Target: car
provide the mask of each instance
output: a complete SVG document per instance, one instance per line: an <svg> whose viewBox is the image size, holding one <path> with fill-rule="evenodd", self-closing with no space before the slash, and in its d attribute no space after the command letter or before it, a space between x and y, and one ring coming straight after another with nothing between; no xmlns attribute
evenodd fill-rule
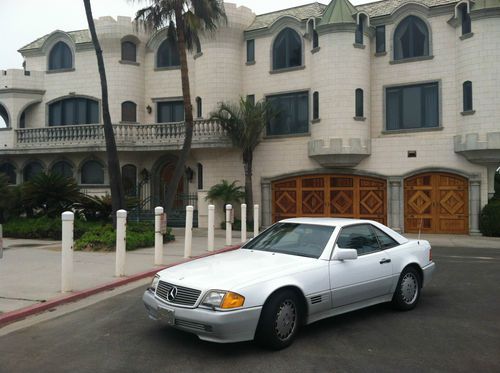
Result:
<svg viewBox="0 0 500 373"><path fill-rule="evenodd" d="M289 346L295 338L300 327L322 319L384 302L390 302L399 310L412 310L418 303L422 288L431 280L435 267L429 242L424 240L410 240L380 223L368 220L329 218L294 218L279 221L236 250L201 258L162 270L154 278L143 296L143 301L150 317L182 330L196 334L202 340L225 343L255 340L268 348L279 349Z"/></svg>

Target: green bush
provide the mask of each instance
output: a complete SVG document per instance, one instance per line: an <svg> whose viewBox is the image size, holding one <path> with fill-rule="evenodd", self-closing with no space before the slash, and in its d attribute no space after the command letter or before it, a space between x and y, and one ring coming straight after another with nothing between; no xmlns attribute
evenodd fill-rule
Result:
<svg viewBox="0 0 500 373"><path fill-rule="evenodd" d="M83 234L75 243L75 250L106 251L112 251L115 249L116 239L116 233L111 224L95 226ZM126 250L132 250L143 247L149 247L154 246L154 227L152 223L139 222L141 223L128 223L126 237ZM170 229L169 229L166 235L164 235L164 242L172 241L174 238Z"/></svg>
<svg viewBox="0 0 500 373"><path fill-rule="evenodd" d="M38 239L36 238L59 240L61 239L61 220L43 216L36 218L13 218L3 225L4 236L8 237L17 238ZM76 219L74 227L75 249L80 250L107 250L111 251L115 249L115 243L116 233L111 224L107 224L99 222L90 222ZM153 223L147 222L130 222L127 226L127 250L132 250L137 248L154 246L154 227ZM164 242L173 241L174 237L170 229L164 237Z"/></svg>
<svg viewBox="0 0 500 373"><path fill-rule="evenodd" d="M487 236L500 237L500 199L492 198L488 203L483 209L480 216L480 230L483 235Z"/></svg>

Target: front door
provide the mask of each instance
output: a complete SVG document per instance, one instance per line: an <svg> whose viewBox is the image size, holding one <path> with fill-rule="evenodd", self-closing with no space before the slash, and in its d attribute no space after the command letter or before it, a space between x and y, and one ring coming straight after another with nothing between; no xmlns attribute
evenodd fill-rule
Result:
<svg viewBox="0 0 500 373"><path fill-rule="evenodd" d="M330 263L330 283L332 291L332 303L334 308L344 306L382 296L386 295L390 292L392 277L392 265L389 254L385 251L381 249L374 233L369 224L358 224L345 227L341 231L337 240L337 246L341 248L352 249L356 249L358 253L358 258L353 260L332 260Z"/></svg>
<svg viewBox="0 0 500 373"><path fill-rule="evenodd" d="M405 180L404 186L405 192L405 231L415 233L420 231L428 233L443 233L468 234L468 180L458 175L443 173L427 173L414 176Z"/></svg>

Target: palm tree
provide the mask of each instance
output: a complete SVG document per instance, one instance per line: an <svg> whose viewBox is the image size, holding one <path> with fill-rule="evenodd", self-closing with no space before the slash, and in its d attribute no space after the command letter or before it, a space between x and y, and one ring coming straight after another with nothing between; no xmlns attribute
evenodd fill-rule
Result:
<svg viewBox="0 0 500 373"><path fill-rule="evenodd" d="M244 198L245 194L242 190L242 186L236 186L237 180L230 183L226 180L223 179L219 184L215 184L208 190L207 195L205 199L214 202L220 199L223 203L223 211L226 212L226 205L232 202L240 202Z"/></svg>
<svg viewBox="0 0 500 373"><path fill-rule="evenodd" d="M186 162L190 153L193 131L193 118L186 50L192 50L199 42L199 32L215 32L219 23L227 20L222 0L147 0L151 5L139 10L136 14L135 20L143 23L148 31L158 31L166 28L170 42L176 42L180 61L185 124L185 136L183 146L176 164L173 176L168 187L165 203L166 210L170 211L173 205L175 194L179 183L184 172Z"/></svg>
<svg viewBox="0 0 500 373"><path fill-rule="evenodd" d="M220 103L217 111L211 114L211 118L219 121L234 145L241 150L244 168L245 180L245 202L248 206L247 211L247 221L253 221L252 211L253 201L252 176L253 170L253 152L261 140L263 131L267 122L273 115L272 110L269 103L263 100L256 103L240 97L239 105L228 103Z"/></svg>
<svg viewBox="0 0 500 373"><path fill-rule="evenodd" d="M97 61L101 84L103 117L106 148L108 164L108 172L110 180L110 184L113 215L113 221L115 221L116 211L125 207L125 197L122 182L119 162L117 149L109 110L108 97L108 91L106 75L102 52L99 41L97 36L91 8L90 0L83 0L90 32L97 57Z"/></svg>

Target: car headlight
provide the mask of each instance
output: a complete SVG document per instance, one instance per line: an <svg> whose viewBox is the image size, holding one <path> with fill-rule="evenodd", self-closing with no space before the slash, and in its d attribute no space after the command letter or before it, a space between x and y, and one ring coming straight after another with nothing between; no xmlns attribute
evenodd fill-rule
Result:
<svg viewBox="0 0 500 373"><path fill-rule="evenodd" d="M152 280L152 281L148 289L148 290L152 290L150 291L155 292L160 279L159 275L156 275Z"/></svg>
<svg viewBox="0 0 500 373"><path fill-rule="evenodd" d="M242 295L228 291L211 290L207 293L204 298L201 304L212 308L229 309L241 307L243 306L245 299Z"/></svg>

